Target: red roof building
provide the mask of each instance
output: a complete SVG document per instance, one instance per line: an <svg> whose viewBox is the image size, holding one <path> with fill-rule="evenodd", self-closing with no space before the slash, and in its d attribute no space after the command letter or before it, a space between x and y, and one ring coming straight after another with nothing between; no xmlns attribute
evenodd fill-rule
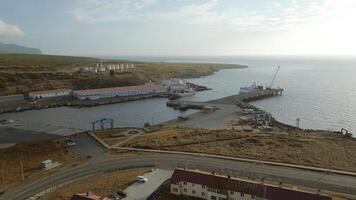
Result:
<svg viewBox="0 0 356 200"><path fill-rule="evenodd" d="M113 200L111 199L106 197L102 197L94 194L90 192L86 192L86 193L75 194L71 199L72 200Z"/></svg>
<svg viewBox="0 0 356 200"><path fill-rule="evenodd" d="M56 89L52 90L47 90L37 91L33 91L29 93L29 97L33 99L37 99L48 98L54 97L67 96L71 94L72 90L70 89Z"/></svg>
<svg viewBox="0 0 356 200"><path fill-rule="evenodd" d="M248 200L252 199L263 200L331 200L332 198L328 196L314 193L276 186L275 186L254 181L240 179L219 175L198 171L193 170L175 169L171 179L171 193L178 195L183 195L212 200L241 200L239 199Z"/></svg>
<svg viewBox="0 0 356 200"><path fill-rule="evenodd" d="M103 98L118 97L127 96L142 95L153 94L157 94L166 92L166 89L160 85L151 83L146 83L148 84L132 86L120 87L103 88L97 89L77 90L73 91L73 95L77 98L81 100L95 100Z"/></svg>

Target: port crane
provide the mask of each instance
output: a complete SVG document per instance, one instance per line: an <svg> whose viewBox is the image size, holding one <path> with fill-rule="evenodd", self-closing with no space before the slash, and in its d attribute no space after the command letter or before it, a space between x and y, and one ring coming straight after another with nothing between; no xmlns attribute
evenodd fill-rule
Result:
<svg viewBox="0 0 356 200"><path fill-rule="evenodd" d="M274 74L270 84L268 88L267 86L267 89L271 89L275 81L277 75L280 69L280 66L278 66L277 69Z"/></svg>

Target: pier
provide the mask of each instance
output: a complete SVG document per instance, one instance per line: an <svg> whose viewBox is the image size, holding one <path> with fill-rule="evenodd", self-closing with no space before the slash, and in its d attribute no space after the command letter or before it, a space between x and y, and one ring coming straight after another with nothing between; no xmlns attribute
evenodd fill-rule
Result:
<svg viewBox="0 0 356 200"><path fill-rule="evenodd" d="M209 129L233 129L238 130L242 127L244 131L250 131L254 129L252 114L245 114L245 108L252 113L264 115L268 124L260 127L262 131L269 130L271 129L267 125L271 123L272 117L265 112L253 106L250 102L262 99L280 96L283 94L283 89L279 88L275 89L271 89L259 89L249 93L233 95L222 98L204 102L200 102L179 100L172 100L167 102L167 106L183 111L190 109L201 110L201 111L186 115L183 114L176 119L166 122L165 125L176 127L200 128ZM247 121L244 121L247 116L252 123L244 124ZM263 117L258 118L260 119L254 121L260 122Z"/></svg>
<svg viewBox="0 0 356 200"><path fill-rule="evenodd" d="M195 109L201 110L207 107L212 107L216 105L217 104L233 104L239 106L237 107L246 108L251 108L249 107L253 106L248 103L250 102L276 96L280 96L282 95L284 90L281 88L277 88L275 89L271 89L257 90L253 92L250 93L234 95L226 97L219 99L213 100L206 102L183 101L181 100L172 100L167 102L167 106L175 108L180 110Z"/></svg>
<svg viewBox="0 0 356 200"><path fill-rule="evenodd" d="M259 100L276 96L281 96L283 93L284 89L280 88L276 88L278 89L270 89L258 90L254 92L243 94L238 95L236 98L236 105L242 108L251 108L252 106L252 105L248 103L250 102Z"/></svg>

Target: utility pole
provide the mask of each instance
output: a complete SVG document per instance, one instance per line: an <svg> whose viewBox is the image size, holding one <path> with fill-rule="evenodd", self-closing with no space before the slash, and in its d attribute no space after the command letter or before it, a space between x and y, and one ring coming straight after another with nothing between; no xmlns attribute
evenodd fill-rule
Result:
<svg viewBox="0 0 356 200"><path fill-rule="evenodd" d="M24 181L25 180L24 173L23 162L21 159L21 170L22 180Z"/></svg>
<svg viewBox="0 0 356 200"><path fill-rule="evenodd" d="M5 172L3 171L5 171L3 168L2 173L2 182L3 188L2 188L5 193L6 191L6 185L5 176Z"/></svg>
<svg viewBox="0 0 356 200"><path fill-rule="evenodd" d="M51 186L52 188L51 183L52 185L51 180L51 169L48 170L49 174L49 186L48 190L49 188L48 192L51 192Z"/></svg>
<svg viewBox="0 0 356 200"><path fill-rule="evenodd" d="M299 130L300 127L300 118L297 118L296 121L296 125Z"/></svg>

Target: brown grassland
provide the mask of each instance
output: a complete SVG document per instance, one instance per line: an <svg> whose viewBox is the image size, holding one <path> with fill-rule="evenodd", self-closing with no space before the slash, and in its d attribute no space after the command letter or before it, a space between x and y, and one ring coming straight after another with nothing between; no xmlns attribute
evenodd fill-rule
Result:
<svg viewBox="0 0 356 200"><path fill-rule="evenodd" d="M96 58L63 56L41 55L0 54L0 88L3 90L0 95L19 93L23 93L34 90L52 89L59 88L67 88L80 89L125 86L142 84L149 81L158 81L170 78L189 78L207 75L211 74L220 69L235 68L239 68L246 67L241 65L219 64L180 63L156 62L144 62L113 60L103 60ZM135 69L112 73L107 72L98 74L84 73L79 70L82 67L95 64L101 62L110 64L131 63L135 64Z"/></svg>
<svg viewBox="0 0 356 200"><path fill-rule="evenodd" d="M50 159L56 162L63 163L60 167L53 169L54 171L68 167L72 166L73 164L83 162L86 158L78 157L71 157L66 150L62 142L60 141L38 141L34 142L28 142L17 144L14 146L4 149L0 149L0 176L1 184L0 189L3 184L3 180L7 189L8 188L21 182L22 182L21 163L22 161L25 181L41 176L46 176L48 172L42 169L41 162L45 160Z"/></svg>
<svg viewBox="0 0 356 200"><path fill-rule="evenodd" d="M138 136L124 143L122 146L140 148L169 150L204 153L228 156L279 162L302 165L329 168L352 171L356 171L356 142L354 139L346 138L329 134L307 134L303 133L297 134L286 134L276 133L270 134L248 133L241 133L230 130L216 130L194 129L172 128L164 128L155 132Z"/></svg>
<svg viewBox="0 0 356 200"><path fill-rule="evenodd" d="M39 199L46 200L69 200L74 194L79 193L92 192L97 195L103 196L107 196L111 194L117 190L123 190L127 187L135 180L136 176L142 175L148 171L149 171L149 168L139 168L135 169L131 169L121 170L113 172L96 175L83 179L74 182L59 188L50 193L49 193Z"/></svg>

